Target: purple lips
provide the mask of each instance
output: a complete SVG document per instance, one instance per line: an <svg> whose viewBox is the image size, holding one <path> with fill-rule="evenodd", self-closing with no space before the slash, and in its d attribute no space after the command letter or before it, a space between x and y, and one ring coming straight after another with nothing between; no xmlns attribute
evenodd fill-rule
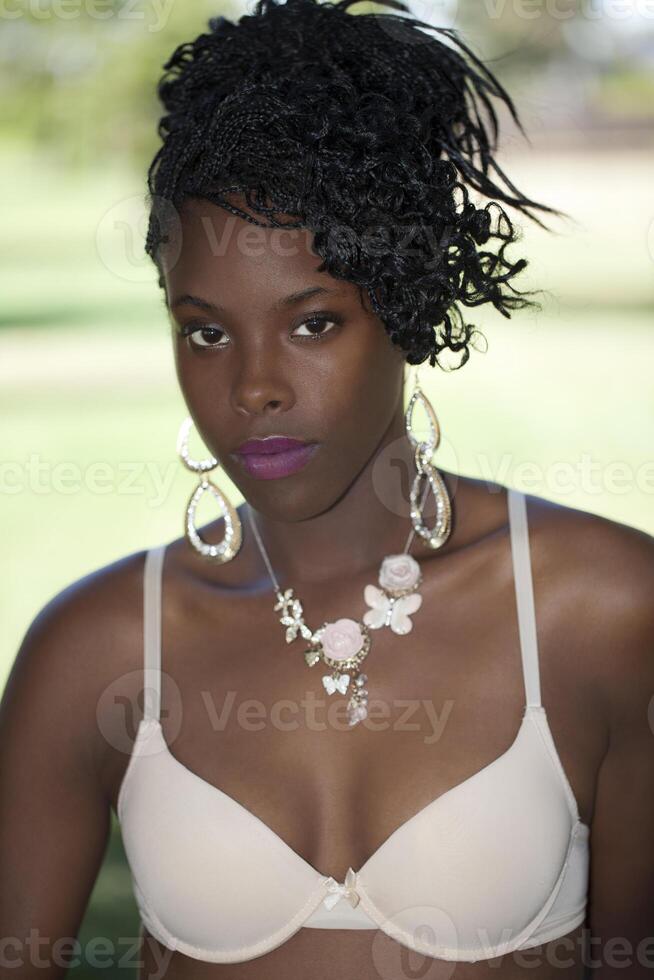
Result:
<svg viewBox="0 0 654 980"><path fill-rule="evenodd" d="M318 443L307 443L285 437L270 437L264 440L249 440L241 445L234 455L250 475L260 479L274 479L287 476L301 469L311 458L318 447Z"/></svg>

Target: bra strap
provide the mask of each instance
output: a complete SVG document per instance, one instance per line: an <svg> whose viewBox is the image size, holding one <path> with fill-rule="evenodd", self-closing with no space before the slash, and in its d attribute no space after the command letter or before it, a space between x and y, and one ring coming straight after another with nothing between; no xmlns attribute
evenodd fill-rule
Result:
<svg viewBox="0 0 654 980"><path fill-rule="evenodd" d="M524 683L527 706L541 706L538 648L530 554L526 501L524 493L509 487L508 492L508 506L514 579Z"/></svg>
<svg viewBox="0 0 654 980"><path fill-rule="evenodd" d="M144 719L159 719L160 711L161 630L162 568L166 545L161 545L148 550L145 557L143 577L143 635L144 657Z"/></svg>

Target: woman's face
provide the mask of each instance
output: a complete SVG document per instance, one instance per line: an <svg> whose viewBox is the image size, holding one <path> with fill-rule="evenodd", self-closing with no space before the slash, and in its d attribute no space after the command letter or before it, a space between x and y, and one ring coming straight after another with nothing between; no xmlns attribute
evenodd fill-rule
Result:
<svg viewBox="0 0 654 980"><path fill-rule="evenodd" d="M280 229L257 226L203 199L187 199L181 213L178 239L163 252L161 262L172 327L177 376L190 413L206 446L251 506L275 520L299 520L322 513L339 500L370 460L402 403L404 354L393 346L379 318L371 311L367 295L353 284L316 271L322 260L312 249L313 235L306 229ZM234 452L245 441L272 435L287 436L320 445L303 468L281 478L263 479L250 475ZM248 212L242 197L232 201Z"/></svg>

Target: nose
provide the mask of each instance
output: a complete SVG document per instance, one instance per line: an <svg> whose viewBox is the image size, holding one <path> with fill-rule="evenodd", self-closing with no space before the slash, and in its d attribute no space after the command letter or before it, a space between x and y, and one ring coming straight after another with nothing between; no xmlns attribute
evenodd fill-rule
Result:
<svg viewBox="0 0 654 980"><path fill-rule="evenodd" d="M270 413L280 414L290 409L295 401L294 390L288 379L284 376L279 359L275 360L259 357L244 361L234 382L231 395L233 407L236 413L243 416L254 416Z"/></svg>

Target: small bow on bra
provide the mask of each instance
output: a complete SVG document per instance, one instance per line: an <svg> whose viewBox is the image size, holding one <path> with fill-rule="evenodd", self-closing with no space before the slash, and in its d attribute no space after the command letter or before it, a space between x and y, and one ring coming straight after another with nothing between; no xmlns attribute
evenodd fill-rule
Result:
<svg viewBox="0 0 654 980"><path fill-rule="evenodd" d="M344 883L340 883L332 877L326 879L328 894L323 898L323 903L327 909L332 909L340 899L341 897L345 897L354 908L359 902L359 896L355 890L356 878L356 873L352 868L348 868Z"/></svg>

